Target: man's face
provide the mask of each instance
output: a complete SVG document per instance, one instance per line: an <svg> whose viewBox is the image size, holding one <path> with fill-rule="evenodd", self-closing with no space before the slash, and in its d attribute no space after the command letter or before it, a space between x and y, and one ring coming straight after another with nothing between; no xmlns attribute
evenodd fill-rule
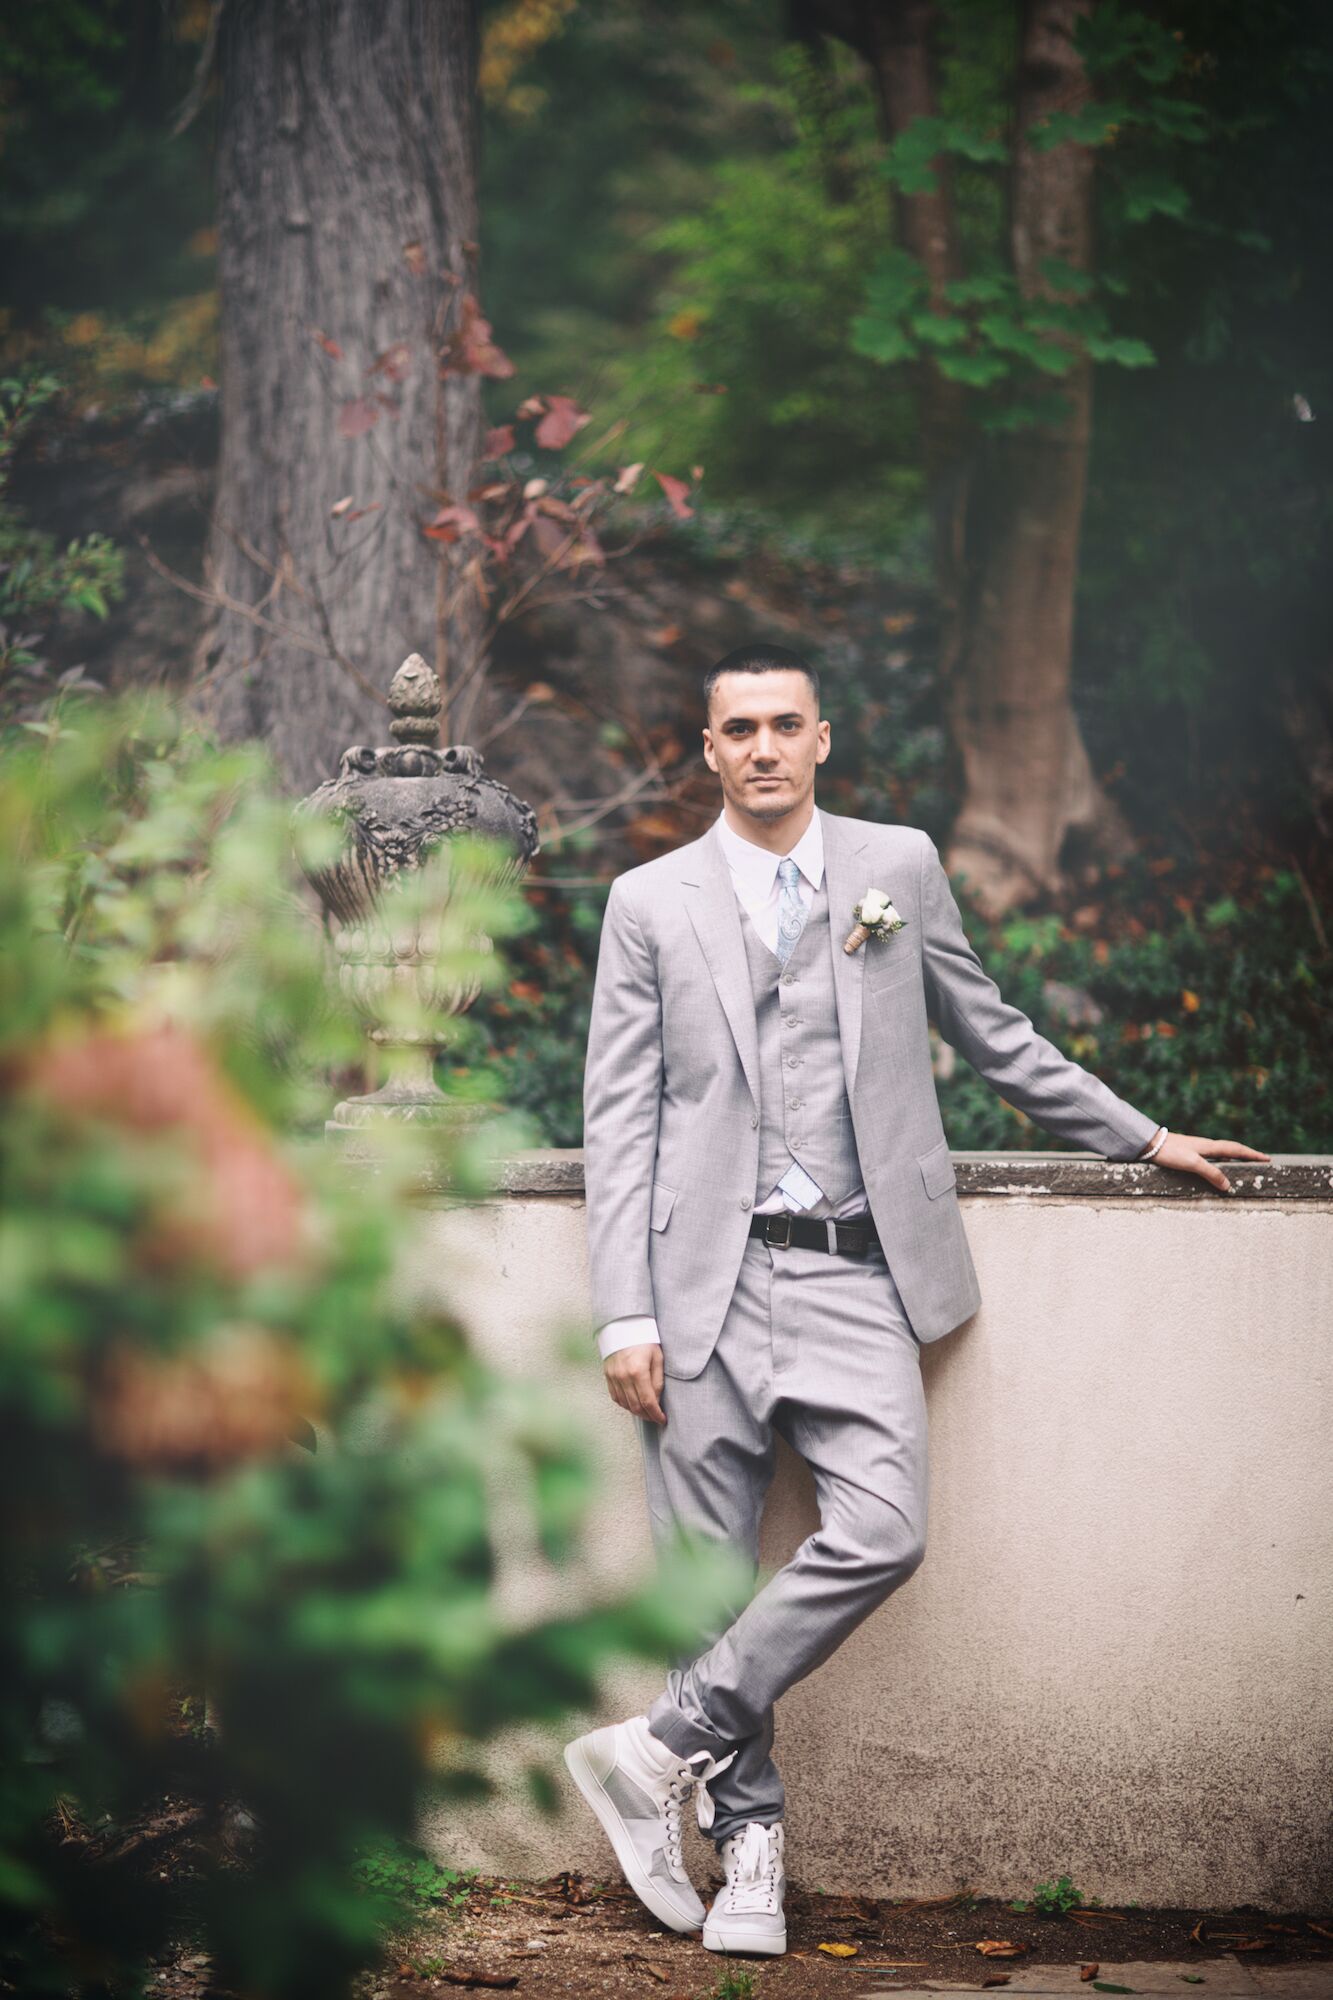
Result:
<svg viewBox="0 0 1333 2000"><path fill-rule="evenodd" d="M725 800L736 812L757 820L777 820L798 810L813 794L815 769L830 753L829 721L819 719L813 688L804 674L795 670L774 670L760 674L726 673L713 686L707 726L702 731L705 762L719 775Z"/></svg>

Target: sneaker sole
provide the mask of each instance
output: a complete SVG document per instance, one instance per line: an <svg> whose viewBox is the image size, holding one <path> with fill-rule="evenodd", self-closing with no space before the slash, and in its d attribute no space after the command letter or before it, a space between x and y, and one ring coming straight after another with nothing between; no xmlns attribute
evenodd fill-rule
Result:
<svg viewBox="0 0 1333 2000"><path fill-rule="evenodd" d="M733 1954L774 1956L785 1954L787 1947L786 1930L766 1936L750 1931L718 1929L706 1922L701 1941L704 1947L712 1951Z"/></svg>
<svg viewBox="0 0 1333 2000"><path fill-rule="evenodd" d="M703 1918L691 1919L671 1904L644 1868L635 1849L626 1823L594 1772L588 1766L578 1739L564 1747L563 1757L570 1774L584 1799L598 1820L611 1843L628 1884L645 1907L664 1924L677 1932L689 1933L699 1931Z"/></svg>

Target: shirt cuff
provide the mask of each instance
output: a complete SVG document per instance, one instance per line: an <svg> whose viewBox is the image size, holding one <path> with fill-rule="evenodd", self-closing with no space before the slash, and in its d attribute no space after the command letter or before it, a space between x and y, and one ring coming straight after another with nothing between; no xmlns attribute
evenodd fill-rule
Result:
<svg viewBox="0 0 1333 2000"><path fill-rule="evenodd" d="M598 1346L600 1357L604 1360L620 1348L638 1344L661 1344L655 1317L648 1315L634 1315L620 1318L607 1323L598 1334Z"/></svg>

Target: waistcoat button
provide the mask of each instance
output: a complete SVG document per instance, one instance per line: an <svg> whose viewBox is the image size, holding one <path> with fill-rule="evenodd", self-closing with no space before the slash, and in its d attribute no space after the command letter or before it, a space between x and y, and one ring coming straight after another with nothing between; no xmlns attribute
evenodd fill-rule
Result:
<svg viewBox="0 0 1333 2000"><path fill-rule="evenodd" d="M748 1210L751 1204L750 1197L740 1197L740 1206L742 1210Z"/></svg>

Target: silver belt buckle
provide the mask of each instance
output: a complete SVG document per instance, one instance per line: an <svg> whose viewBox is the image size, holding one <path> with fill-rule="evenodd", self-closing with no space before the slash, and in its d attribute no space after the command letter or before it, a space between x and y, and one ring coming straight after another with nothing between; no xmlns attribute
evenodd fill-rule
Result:
<svg viewBox="0 0 1333 2000"><path fill-rule="evenodd" d="M792 1219L791 1212L785 1210L766 1218L765 1241L772 1246L784 1248L790 1247ZM782 1225L781 1235L774 1233L774 1225Z"/></svg>

